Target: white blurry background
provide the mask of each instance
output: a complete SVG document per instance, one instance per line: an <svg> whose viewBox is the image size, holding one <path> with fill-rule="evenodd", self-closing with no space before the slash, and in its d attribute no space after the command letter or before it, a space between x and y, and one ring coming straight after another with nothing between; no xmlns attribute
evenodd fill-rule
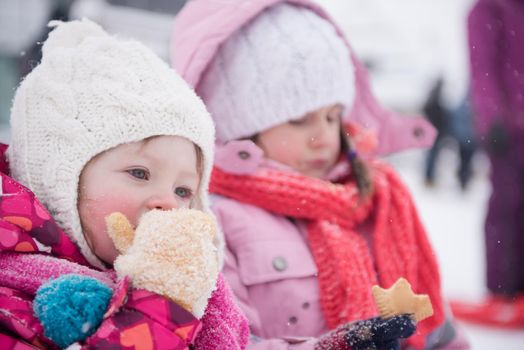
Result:
<svg viewBox="0 0 524 350"><path fill-rule="evenodd" d="M469 77L465 26L467 13L473 0L316 0L332 15L346 33L352 45L369 68L373 89L380 100L390 108L412 114L418 112L437 76L444 77L444 98L446 106L453 108L465 97ZM481 153L474 160L474 179L466 192L461 192L454 175L458 159L453 149L445 149L439 162L437 187L429 189L423 185L423 151L409 151L389 158L399 171L412 191L433 243L441 265L444 293L448 297L476 300L484 296L484 258L483 225L486 203L490 191L488 179L489 165ZM168 43L174 16L185 0L0 0L0 141L8 141L8 112L11 99L20 78L18 72L22 59L29 54L28 47L38 40L51 13L58 6L67 7L72 18L85 16L97 21L109 31L141 40L164 58L168 60ZM493 349L524 350L524 330L510 331L462 324L470 339L474 349Z"/></svg>

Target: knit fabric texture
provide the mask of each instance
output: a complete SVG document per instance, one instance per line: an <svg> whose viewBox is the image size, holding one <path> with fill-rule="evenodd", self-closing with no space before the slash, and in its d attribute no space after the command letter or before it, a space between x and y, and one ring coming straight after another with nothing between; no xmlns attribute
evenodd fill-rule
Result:
<svg viewBox="0 0 524 350"><path fill-rule="evenodd" d="M308 224L308 239L318 270L321 306L329 328L333 328L350 321L370 318L378 314L370 289L375 283L388 288L400 277L406 278L411 284L415 292L428 294L433 305L434 315L418 324L417 333L408 340L414 346L422 349L427 335L444 321L444 315L440 284L440 277L434 253L419 218L408 190L390 166L374 160L370 165L375 192L372 197L361 199L354 181L350 179L340 184L304 176L299 174L269 169L260 169L253 175L237 175L229 174L215 167L209 191L289 217L306 220ZM356 231L356 226L371 218L374 222L370 249L365 238Z"/></svg>
<svg viewBox="0 0 524 350"><path fill-rule="evenodd" d="M82 170L89 160L100 153L122 144L139 141L155 136L170 135L185 137L203 150L204 169L199 191L196 196L195 208L207 210L207 186L213 157L214 129L211 119L203 103L181 78L150 50L136 41L119 39L108 34L96 24L85 19L66 23L54 21L49 24L56 27L49 35L42 48L43 54L42 61L24 80L16 93L11 113L12 143L7 152L13 177L32 190L50 212L60 226L80 248L82 253L91 264L100 268L102 264L91 251L83 235L77 207L78 182Z"/></svg>
<svg viewBox="0 0 524 350"><path fill-rule="evenodd" d="M216 122L217 139L223 142L250 136L274 126L300 118L307 113L327 105L338 103L349 109L352 107L355 94L355 73L351 62L349 49L337 34L333 25L307 9L283 3L269 8L249 24L237 31L228 41L223 44L209 66L196 90L205 102Z"/></svg>
<svg viewBox="0 0 524 350"><path fill-rule="evenodd" d="M114 288L114 271L108 271L102 272L87 267L66 259L58 259L52 256L41 254L22 254L7 252L0 253L0 285L18 290L30 295L34 295L39 287L48 280L57 278L63 275L70 274L80 275L96 279L105 284L110 288Z"/></svg>

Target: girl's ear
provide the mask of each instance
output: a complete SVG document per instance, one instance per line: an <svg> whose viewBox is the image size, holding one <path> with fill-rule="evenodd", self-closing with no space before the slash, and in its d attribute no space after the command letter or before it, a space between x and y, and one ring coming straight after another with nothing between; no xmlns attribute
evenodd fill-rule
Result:
<svg viewBox="0 0 524 350"><path fill-rule="evenodd" d="M118 251L122 254L126 252L133 242L135 232L131 224L125 216L122 213L116 212L111 214L105 218L107 231L109 236L113 241Z"/></svg>

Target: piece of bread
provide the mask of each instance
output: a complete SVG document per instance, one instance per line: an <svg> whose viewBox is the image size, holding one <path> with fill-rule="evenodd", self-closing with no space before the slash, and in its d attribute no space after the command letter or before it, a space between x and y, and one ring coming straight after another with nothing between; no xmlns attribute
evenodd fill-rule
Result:
<svg viewBox="0 0 524 350"><path fill-rule="evenodd" d="M384 289L376 285L372 287L372 292L381 317L388 318L402 314L410 314L416 322L418 322L433 315L433 308L429 296L425 294L418 295L414 293L408 281L404 278L400 278L388 289Z"/></svg>

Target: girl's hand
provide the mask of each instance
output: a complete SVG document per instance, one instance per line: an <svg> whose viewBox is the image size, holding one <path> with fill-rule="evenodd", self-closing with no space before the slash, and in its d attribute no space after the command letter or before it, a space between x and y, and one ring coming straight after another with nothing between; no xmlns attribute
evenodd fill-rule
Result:
<svg viewBox="0 0 524 350"><path fill-rule="evenodd" d="M400 350L400 339L409 337L416 331L416 324L410 315L404 314L385 319L380 317L355 322L349 325L345 338L349 346L354 350L366 350L370 349L387 350Z"/></svg>
<svg viewBox="0 0 524 350"><path fill-rule="evenodd" d="M197 210L180 209L171 211L153 210L143 215L135 232L129 232L132 227L122 215L117 213L111 215L107 218L108 232L121 254L115 261L114 266L119 277L129 276L135 288L141 288L167 297L198 317L203 315L207 302L215 286L219 271L217 250L213 243L213 239L217 231L216 221L212 216Z"/></svg>
<svg viewBox="0 0 524 350"><path fill-rule="evenodd" d="M407 314L403 314L389 318L376 317L364 320L348 323L339 327L321 338L315 346L315 350L400 350L400 339L409 337L415 332L416 326L414 321L411 316Z"/></svg>

